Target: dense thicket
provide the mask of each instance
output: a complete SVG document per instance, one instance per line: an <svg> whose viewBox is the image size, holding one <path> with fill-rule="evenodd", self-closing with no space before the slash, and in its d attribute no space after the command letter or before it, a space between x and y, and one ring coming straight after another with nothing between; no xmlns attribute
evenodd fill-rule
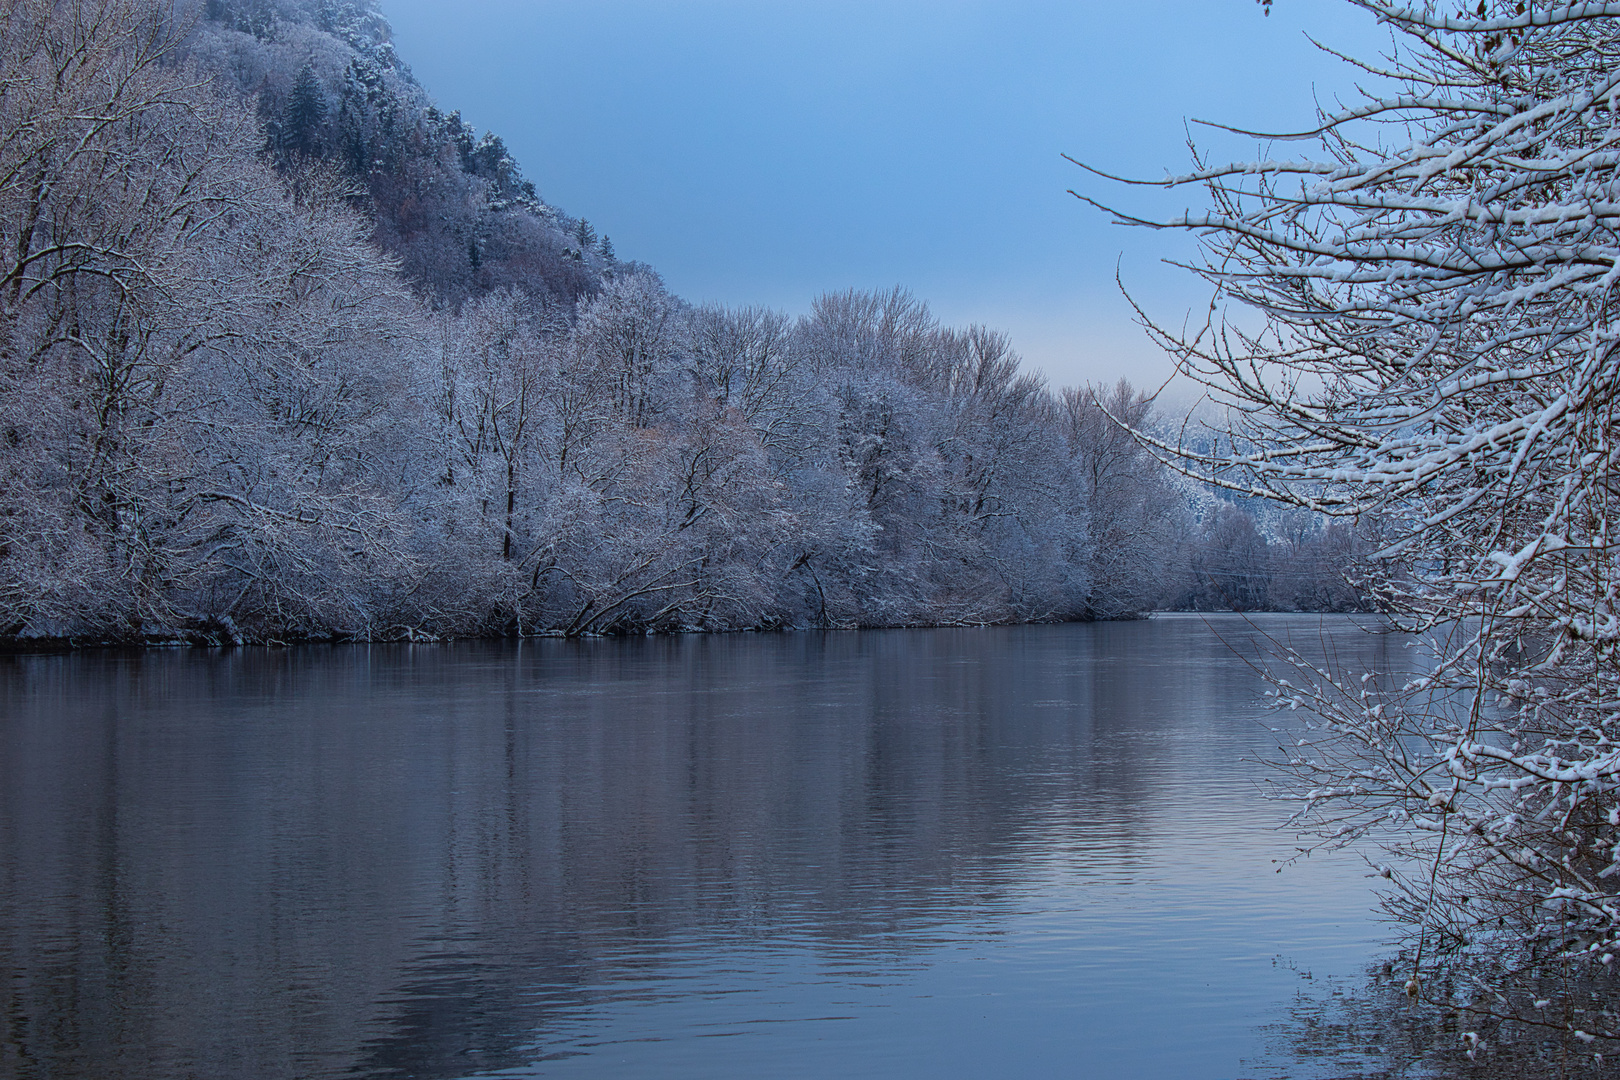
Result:
<svg viewBox="0 0 1620 1080"><path fill-rule="evenodd" d="M944 328L906 292L828 294L804 317L682 304L647 267L619 261L591 226L545 205L498 140L436 111L392 54L386 25L369 4L347 0L214 0L195 13L142 0L3 0L0 58L0 615L0 638L225 640L962 623L1125 616L1161 604L1182 579L1206 497L1172 481L1115 422L1151 423L1152 405L1129 387L1054 393L1024 371L1002 334Z"/></svg>

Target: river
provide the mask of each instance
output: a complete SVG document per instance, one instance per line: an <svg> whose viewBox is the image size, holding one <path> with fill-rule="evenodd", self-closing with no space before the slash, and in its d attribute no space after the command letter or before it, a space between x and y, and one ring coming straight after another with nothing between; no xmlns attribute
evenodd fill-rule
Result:
<svg viewBox="0 0 1620 1080"><path fill-rule="evenodd" d="M1354 852L1298 859L1262 764L1286 719L1260 709L1262 632L1352 667L1401 665L1401 640L1340 616L1214 616L1091 625L486 643L84 653L0 658L0 1076L11 1078L448 1078L480 1075L599 1078L916 1077L1255 1078L1339 1076L1347 1063L1299 1056L1288 1018L1304 998L1358 975L1382 948L1366 866Z"/></svg>

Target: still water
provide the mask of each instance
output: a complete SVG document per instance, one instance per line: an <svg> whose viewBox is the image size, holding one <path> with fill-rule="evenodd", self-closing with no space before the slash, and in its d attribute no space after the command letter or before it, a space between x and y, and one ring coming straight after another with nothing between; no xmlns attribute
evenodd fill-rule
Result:
<svg viewBox="0 0 1620 1080"><path fill-rule="evenodd" d="M1355 855L1315 856L1275 871L1294 848L1255 759L1277 745L1253 669L1257 628L1349 665L1400 666L1401 641L1340 617L1270 616L989 629L90 654L0 659L0 1075L9 1078L575 1077L582 1078L930 1077L1218 1078L1331 1076L1344 1065L1291 1058L1288 1009L1323 979L1354 976L1381 947L1365 866Z"/></svg>

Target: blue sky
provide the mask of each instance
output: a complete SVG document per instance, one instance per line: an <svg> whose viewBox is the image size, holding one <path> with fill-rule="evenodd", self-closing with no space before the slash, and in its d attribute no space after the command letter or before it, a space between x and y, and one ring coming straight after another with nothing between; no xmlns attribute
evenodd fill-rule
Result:
<svg viewBox="0 0 1620 1080"><path fill-rule="evenodd" d="M1208 300L1201 286L1160 262L1191 251L1187 238L1120 228L1066 194L1070 186L1151 209L1153 199L1090 179L1060 157L1064 152L1119 172L1156 177L1187 165L1185 120L1198 117L1269 130L1309 125L1317 96L1353 93L1354 71L1311 46L1305 32L1357 55L1370 56L1386 42L1369 19L1340 0L1278 0L1268 18L1253 0L1165 0L1161 2L886 0L383 0L402 55L440 105L503 137L545 198L611 235L619 255L656 265L674 291L693 302L767 305L798 313L823 291L905 285L951 324L983 323L1008 331L1027 360L1060 385L1119 377L1155 384L1171 369L1139 332L1115 282L1116 265L1134 295L1169 322ZM1225 156L1250 157L1253 142L1197 135ZM1190 191L1159 207L1177 210L1199 196Z"/></svg>

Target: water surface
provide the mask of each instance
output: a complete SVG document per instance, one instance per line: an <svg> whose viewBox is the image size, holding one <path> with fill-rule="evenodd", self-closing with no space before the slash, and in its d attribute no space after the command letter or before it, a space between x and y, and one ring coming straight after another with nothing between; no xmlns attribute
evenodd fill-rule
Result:
<svg viewBox="0 0 1620 1080"><path fill-rule="evenodd" d="M1333 1076L1334 1065L1279 1056L1275 1027L1310 980L1355 974L1379 946L1365 867L1355 856L1314 857L1275 871L1295 847L1254 759L1276 745L1251 659L1256 627L1353 666L1400 664L1400 641L1342 618L1270 617L990 629L88 654L0 659L0 1076L21 1078L560 1077L1212 1078Z"/></svg>

